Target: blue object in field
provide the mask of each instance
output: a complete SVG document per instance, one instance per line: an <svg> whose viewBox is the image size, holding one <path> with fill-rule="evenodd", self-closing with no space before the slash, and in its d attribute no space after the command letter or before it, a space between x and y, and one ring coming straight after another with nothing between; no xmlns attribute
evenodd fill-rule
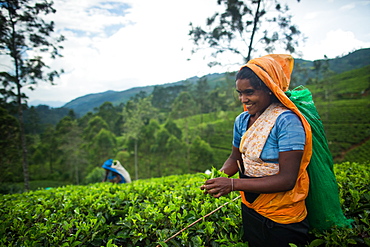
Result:
<svg viewBox="0 0 370 247"><path fill-rule="evenodd" d="M122 174L121 174L114 168L112 168L113 160L114 159L108 159L107 162L106 160L102 166L102 168L106 169L110 171L107 178L110 180L114 178L117 175L113 174L115 173L119 175L121 178L120 184L121 183L126 183L126 181ZM112 173L113 171L114 173Z"/></svg>

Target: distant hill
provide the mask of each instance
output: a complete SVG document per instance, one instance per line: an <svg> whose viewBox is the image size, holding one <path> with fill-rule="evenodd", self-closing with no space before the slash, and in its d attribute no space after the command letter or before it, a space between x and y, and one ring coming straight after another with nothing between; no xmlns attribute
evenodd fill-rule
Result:
<svg viewBox="0 0 370 247"><path fill-rule="evenodd" d="M329 69L338 74L344 72L353 70L361 68L370 64L370 47L365 49L361 49L348 54L344 56L333 59L329 59ZM301 85L305 85L307 78L314 77L316 76L314 71L310 70L314 65L315 62L301 59L295 59L295 63L291 85L294 86Z"/></svg>
<svg viewBox="0 0 370 247"><path fill-rule="evenodd" d="M122 91L114 91L110 90L102 93L90 94L76 98L63 106L65 108L73 109L79 118L88 112L93 112L95 107L96 108L108 101L113 103L113 105L118 105L121 103L125 103L132 97L142 91L150 95L152 92L155 86L146 86L142 87L137 87ZM365 49L360 49L342 57L329 60L330 69L337 73L340 73L360 68L370 64L370 48ZM217 83L221 83L225 78L225 73L217 74L210 74L206 76L208 82L211 87L215 87ZM300 59L295 59L295 68L309 69L313 66L313 61L311 61ZM296 78L298 84L304 84L306 78L314 75L311 72L306 75L299 75L298 69L296 71ZM164 87L186 82L190 83L194 83L200 78L196 77L192 77L182 81L160 85Z"/></svg>
<svg viewBox="0 0 370 247"><path fill-rule="evenodd" d="M37 100L33 100L28 103L29 106L36 106L34 107L41 105L47 105L47 106L55 108L62 107L66 104L66 102L58 101L49 101Z"/></svg>
<svg viewBox="0 0 370 247"><path fill-rule="evenodd" d="M367 49L361 49L339 58L329 60L330 68L332 70L337 73L340 73L351 70L358 69L370 64L370 48L365 48Z"/></svg>
<svg viewBox="0 0 370 247"><path fill-rule="evenodd" d="M122 91L116 91L110 90L105 92L85 95L77 98L69 102L62 106L64 108L73 109L76 114L80 117L84 115L88 112L93 112L95 107L96 108L100 106L106 102L110 102L114 105L118 105L122 103L126 103L132 97L141 92L145 92L148 96L152 93L156 85L150 85L152 86L137 87ZM225 74L220 74L216 73L214 74L210 74L206 76L209 83L211 87L216 87L219 82L224 80ZM189 83L196 83L199 78L195 76L182 81L177 82L158 85L157 86L163 87L172 86L185 83L185 81Z"/></svg>
<svg viewBox="0 0 370 247"><path fill-rule="evenodd" d="M105 102L110 102L114 105L118 105L121 103L126 103L129 99L142 91L150 95L153 90L155 86L148 86L144 87L137 87L133 88L123 91L119 91L119 92L111 90L105 92L93 94L90 94L83 96L77 98L64 105L63 108L73 109L76 114L80 117L89 112L93 112L94 108L101 106Z"/></svg>

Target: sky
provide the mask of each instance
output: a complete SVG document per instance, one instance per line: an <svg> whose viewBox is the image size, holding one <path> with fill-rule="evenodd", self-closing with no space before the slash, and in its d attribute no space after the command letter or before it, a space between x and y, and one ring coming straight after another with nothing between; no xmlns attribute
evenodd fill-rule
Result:
<svg viewBox="0 0 370 247"><path fill-rule="evenodd" d="M23 90L29 98L28 102L33 105L48 101L49 106L58 107L74 99L88 94L104 92L109 90L122 91L135 87L158 85L180 81L196 76L200 77L212 73L221 73L238 70L243 61L232 57L233 65L209 68L207 64L210 58L210 53L205 52L192 55L190 51L194 46L188 34L190 29L189 23L205 26L205 20L219 10L216 0L97 0L54 0L53 7L57 10L56 14L46 16L55 22L56 27L55 32L66 36L66 41L61 44L65 47L61 52L64 57L53 60L45 60L50 67L56 69L64 68L65 73L51 85L45 82L39 83L32 92L27 89ZM288 3L292 17L292 21L306 37L306 42L299 47L303 59L310 60L323 59L325 55L330 58L345 55L357 49L370 47L370 0L291 0L280 0L281 3ZM253 56L267 55L263 51L259 50Z"/></svg>

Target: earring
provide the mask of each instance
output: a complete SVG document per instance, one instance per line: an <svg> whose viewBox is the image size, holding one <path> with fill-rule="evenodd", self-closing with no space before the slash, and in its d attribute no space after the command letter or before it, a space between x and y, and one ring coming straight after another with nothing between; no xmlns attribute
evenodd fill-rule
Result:
<svg viewBox="0 0 370 247"><path fill-rule="evenodd" d="M269 92L269 95L272 95L272 92Z"/></svg>

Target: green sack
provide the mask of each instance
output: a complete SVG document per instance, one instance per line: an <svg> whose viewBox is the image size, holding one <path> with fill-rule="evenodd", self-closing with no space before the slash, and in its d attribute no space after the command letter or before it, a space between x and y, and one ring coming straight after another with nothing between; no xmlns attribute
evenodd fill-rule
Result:
<svg viewBox="0 0 370 247"><path fill-rule="evenodd" d="M311 228L321 231L334 227L351 227L352 220L347 219L344 215L340 204L338 187L333 168L333 160L328 145L322 122L313 101L311 92L307 88L300 86L290 91L287 91L286 94L289 98L296 106L311 126L312 134L312 156L307 169L310 181L309 192L306 202L306 206L308 211L308 219Z"/></svg>

